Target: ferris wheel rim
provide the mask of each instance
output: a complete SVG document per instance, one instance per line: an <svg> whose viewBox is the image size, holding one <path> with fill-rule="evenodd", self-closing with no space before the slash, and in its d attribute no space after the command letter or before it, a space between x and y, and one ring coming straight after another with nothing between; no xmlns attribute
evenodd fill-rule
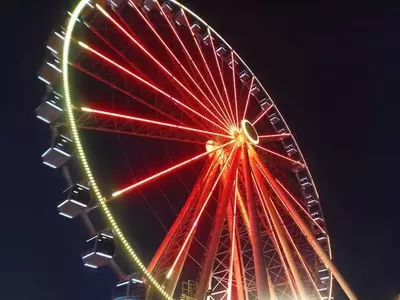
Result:
<svg viewBox="0 0 400 300"><path fill-rule="evenodd" d="M79 159L84 169L93 190L95 194L100 207L103 213L106 217L112 229L137 267L141 270L144 277L152 283L163 297L169 300L173 299L147 270L147 269L128 242L125 236L121 230L107 205L105 196L103 196L90 168L84 151L74 115L68 76L69 70L69 56L72 34L81 12L90 1L91 0L80 0L71 15L68 23L63 46L62 65L62 71L64 99L68 117L68 120L72 136L79 154Z"/></svg>
<svg viewBox="0 0 400 300"><path fill-rule="evenodd" d="M141 269L144 275L159 291L162 295L168 299L172 299L172 297L166 294L162 287L148 271L136 254L133 248L128 243L126 238L114 217L111 213L107 205L106 200L101 191L92 172L85 154L85 151L81 141L73 109L71 93L68 76L68 72L69 66L68 61L70 44L74 28L80 14L83 9L91 0L81 0L73 12L67 26L64 43L62 64L63 68L63 88L66 108L70 127L73 139L76 145L79 155L79 159L86 173L102 210L115 233L136 265ZM224 39L210 26L193 12L175 0L169 0L193 16L199 21L206 25L208 29L212 31L236 56L253 76L270 100L281 117L293 140L296 145L301 157L301 161L303 161L311 180L313 180L308 167L294 137L291 132L278 108L277 108L266 90L251 70L242 59ZM313 188L318 195L315 184L313 184ZM331 251L329 242L329 254Z"/></svg>

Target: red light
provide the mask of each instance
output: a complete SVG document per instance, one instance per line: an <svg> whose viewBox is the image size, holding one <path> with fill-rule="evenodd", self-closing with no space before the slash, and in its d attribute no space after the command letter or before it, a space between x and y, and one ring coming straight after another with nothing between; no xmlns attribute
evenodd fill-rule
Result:
<svg viewBox="0 0 400 300"><path fill-rule="evenodd" d="M244 112L242 119L246 119L246 115L247 111L250 98L251 94L251 90L254 82L254 77L255 79L254 75L251 80L251 83L250 84L247 98Z"/></svg>
<svg viewBox="0 0 400 300"><path fill-rule="evenodd" d="M251 124L254 126L255 126L255 125L270 109L275 105L270 105L256 120Z"/></svg>
<svg viewBox="0 0 400 300"><path fill-rule="evenodd" d="M127 187L113 193L112 196L114 198L119 196L138 187L143 185L144 184L162 176L189 163L197 160L205 156L209 155L210 151L206 151L206 152L191 158L178 164L174 166L157 173L147 178L133 184ZM235 141L231 141L214 149L212 152L216 151L228 145L233 143Z"/></svg>
<svg viewBox="0 0 400 300"><path fill-rule="evenodd" d="M229 155L214 184L212 187L210 192L205 201L190 230L173 264L167 275L167 279L171 276L174 269L177 263L193 233L204 210L207 205L209 200L223 173L236 148L236 144L231 151Z"/></svg>
<svg viewBox="0 0 400 300"><path fill-rule="evenodd" d="M164 47L174 59L177 63L183 70L190 80L194 83L197 88L207 100L214 109L219 115L223 120L224 118L221 113L214 105L198 84L183 65L173 52L168 46L162 38L155 29L154 27L137 7L130 0L130 2L137 12L157 37ZM159 8L161 13L169 25L169 26L174 33L182 48L189 59L188 59L194 67L204 82L208 86L207 82L204 79L201 73L189 52L183 42L175 28L169 19L164 12L159 2L156 2ZM226 118L225 122L228 123L223 125L229 126L229 122ZM213 97L214 96L210 89L209 90Z"/></svg>
<svg viewBox="0 0 400 300"><path fill-rule="evenodd" d="M149 52L142 44L131 35L113 18L99 5L97 3L96 6L106 18L107 18L125 34L133 43L137 46L168 75L173 80L180 86L193 98L209 112L215 119L219 121L224 125L227 126L222 122L220 121L218 117L193 94L188 88L171 73L168 69Z"/></svg>
<svg viewBox="0 0 400 300"><path fill-rule="evenodd" d="M202 51L199 43L194 33L192 31L192 37L200 54L202 58L202 60L211 79L220 99L222 100L222 97L220 92L216 84L215 80L209 67ZM207 84L207 86L210 92L213 96L218 106L224 114L229 121L231 122L230 125L234 126L234 121L233 124L231 119L230 121L226 107L223 101L222 102L224 106L225 110L223 109L222 108L219 102L211 91L211 90ZM190 24L187 18L185 13L183 13L187 26L190 28ZM206 82L204 79L203 80Z"/></svg>
<svg viewBox="0 0 400 300"><path fill-rule="evenodd" d="M236 113L236 117L237 127L239 127L238 107L237 97L236 84L235 68L234 57L234 52L232 49L231 53L232 69L233 82L234 92L235 107Z"/></svg>
<svg viewBox="0 0 400 300"><path fill-rule="evenodd" d="M258 145L254 145L254 146L267 152L274 155L291 162L299 165L305 167L305 164L304 164L300 162L287 157L275 152L265 148Z"/></svg>
<svg viewBox="0 0 400 300"><path fill-rule="evenodd" d="M282 184L277 178L276 180L277 182L282 188L290 197L303 211L310 219L324 234L326 234L325 230L317 223L303 206L297 200Z"/></svg>
<svg viewBox="0 0 400 300"><path fill-rule="evenodd" d="M235 125L234 118L235 120L232 108L230 103L229 98L227 91L225 82L219 62L215 48L214 42L212 37L211 32L209 28L207 28L209 36L210 36L210 41L212 46L215 59L216 63L223 87L228 105L231 115L230 114L231 119L233 122ZM233 64L235 63L233 62L232 62Z"/></svg>
<svg viewBox="0 0 400 300"><path fill-rule="evenodd" d="M140 122L159 125L190 131L202 133L212 135L219 136L231 139L231 136L226 135L208 131L206 131L194 128L167 123L143 118L126 115L110 112L93 109L85 107L81 107L81 110L87 112L104 115L120 118L127 119Z"/></svg>
<svg viewBox="0 0 400 300"><path fill-rule="evenodd" d="M106 61L125 72L134 78L146 85L150 87L156 91L170 99L170 100L183 107L195 114L226 132L231 133L226 129L225 129L208 118L204 116L195 110L191 108L175 98L168 94L164 91L149 82L120 65L104 55L100 53L84 43L80 41L79 40L79 45L84 48L95 54L99 57Z"/></svg>
<svg viewBox="0 0 400 300"><path fill-rule="evenodd" d="M291 134L289 133L281 133L283 134L279 134L263 135L259 136L260 142L261 140L268 141L273 141L285 138L291 136Z"/></svg>

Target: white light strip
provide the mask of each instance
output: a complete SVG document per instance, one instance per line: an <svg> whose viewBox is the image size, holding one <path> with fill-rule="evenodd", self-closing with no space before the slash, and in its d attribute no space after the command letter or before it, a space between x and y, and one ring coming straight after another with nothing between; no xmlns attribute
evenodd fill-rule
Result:
<svg viewBox="0 0 400 300"><path fill-rule="evenodd" d="M91 268L97 269L98 267L94 265L85 263L84 265Z"/></svg>
<svg viewBox="0 0 400 300"><path fill-rule="evenodd" d="M50 152L52 148L50 148L44 153L43 153L41 157L43 158L44 157Z"/></svg>
<svg viewBox="0 0 400 300"><path fill-rule="evenodd" d="M53 91L54 94L62 98L62 95L58 93L55 91Z"/></svg>
<svg viewBox="0 0 400 300"><path fill-rule="evenodd" d="M47 162L43 161L43 165L44 164L52 168L56 169L57 167L54 165Z"/></svg>
<svg viewBox="0 0 400 300"><path fill-rule="evenodd" d="M107 237L111 239L113 239L113 236L105 234L106 233L101 233L101 235Z"/></svg>
<svg viewBox="0 0 400 300"><path fill-rule="evenodd" d="M37 114L37 118L49 124L50 122L50 121L38 115Z"/></svg>
<svg viewBox="0 0 400 300"><path fill-rule="evenodd" d="M105 254L100 252L96 252L96 254L106 258L112 258L112 256L110 255Z"/></svg>
<svg viewBox="0 0 400 300"><path fill-rule="evenodd" d="M59 211L59 215L61 215L68 218L72 219L74 217L67 214L60 212Z"/></svg>
<svg viewBox="0 0 400 300"><path fill-rule="evenodd" d="M58 68L58 67L51 63L47 62L47 66L48 65L60 73L62 73L61 69Z"/></svg>
<svg viewBox="0 0 400 300"><path fill-rule="evenodd" d="M96 253L94 252L92 252L82 257L82 259L84 259Z"/></svg>
<svg viewBox="0 0 400 300"><path fill-rule="evenodd" d="M82 188L88 190L89 192L89 188L83 185L78 183L77 186L79 186L78 189L82 190Z"/></svg>
<svg viewBox="0 0 400 300"><path fill-rule="evenodd" d="M54 49L51 47L47 45L46 46L47 50L48 49L55 54L58 54L58 52Z"/></svg>
<svg viewBox="0 0 400 300"><path fill-rule="evenodd" d="M70 201L73 203L74 203L82 207L86 208L87 206L88 205L79 202L75 200L71 199Z"/></svg>
<svg viewBox="0 0 400 300"><path fill-rule="evenodd" d="M69 138L63 135L60 135L60 137L64 138L69 141L71 142L73 141Z"/></svg>
<svg viewBox="0 0 400 300"><path fill-rule="evenodd" d="M320 280L325 280L330 278L331 277L328 276L320 278Z"/></svg>
<svg viewBox="0 0 400 300"><path fill-rule="evenodd" d="M62 203L57 206L57 208L59 208L64 205L64 204L68 202L68 199L66 199L66 200L62 202Z"/></svg>
<svg viewBox="0 0 400 300"><path fill-rule="evenodd" d="M42 77L40 76L38 76L38 79L49 85L51 84L51 83Z"/></svg>
<svg viewBox="0 0 400 300"><path fill-rule="evenodd" d="M56 105L49 101L46 101L46 103L60 111L62 111L62 109Z"/></svg>
<svg viewBox="0 0 400 300"><path fill-rule="evenodd" d="M329 270L326 268L324 269L322 269L317 272L324 272Z"/></svg>
<svg viewBox="0 0 400 300"><path fill-rule="evenodd" d="M98 235L94 236L88 239L86 242L88 242L98 237L96 236Z"/></svg>
<svg viewBox="0 0 400 300"><path fill-rule="evenodd" d="M120 287L121 286L126 285L130 282L129 281L125 281L125 282L120 283L116 285L116 287Z"/></svg>
<svg viewBox="0 0 400 300"><path fill-rule="evenodd" d="M53 149L58 152L68 157L71 157L71 155L62 150L59 149L55 147Z"/></svg>
<svg viewBox="0 0 400 300"><path fill-rule="evenodd" d="M64 39L64 37L60 34L57 32L55 32L55 35L62 39L63 41Z"/></svg>

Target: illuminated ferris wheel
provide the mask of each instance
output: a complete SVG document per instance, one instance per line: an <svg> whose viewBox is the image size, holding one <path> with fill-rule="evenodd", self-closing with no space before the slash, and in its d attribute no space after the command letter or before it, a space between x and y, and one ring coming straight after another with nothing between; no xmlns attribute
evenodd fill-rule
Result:
<svg viewBox="0 0 400 300"><path fill-rule="evenodd" d="M330 243L316 188L306 163L292 134L276 105L250 69L226 41L197 15L176 1L136 0L81 0L68 16L68 21L48 39L46 61L39 73L39 79L48 87L45 99L37 110L37 117L49 124L52 131L51 147L42 155L43 163L52 168L60 168L67 182L65 196L58 206L59 214L67 218L81 218L90 232L82 257L85 266L96 269L107 264L117 273L119 281L113 299L236 299L240 300L267 299L332 299L333 276L351 299L357 299L331 261Z"/></svg>

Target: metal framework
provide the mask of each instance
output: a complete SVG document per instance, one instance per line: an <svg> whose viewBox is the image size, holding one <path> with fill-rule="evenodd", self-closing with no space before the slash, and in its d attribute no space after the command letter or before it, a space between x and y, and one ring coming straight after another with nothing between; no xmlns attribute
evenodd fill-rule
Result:
<svg viewBox="0 0 400 300"><path fill-rule="evenodd" d="M332 261L329 239L316 188L302 153L277 107L255 75L226 41L198 16L175 0L165 1L150 0L98 1L81 0L72 12L66 25L59 35L58 43L48 42L48 48L55 60L44 65L53 69L39 74L39 78L62 98L64 110L61 117L46 116L53 103L38 111L38 117L51 125L55 136L67 127L75 147L74 156L79 161L94 200L91 206L83 208L81 215L92 236L101 230L94 226L92 211L101 210L119 245L141 275L147 287L147 299L165 298L230 300L281 299L332 299L333 276L351 300L357 298ZM128 240L128 233L120 227L120 217L112 207L123 204L139 193L150 208L149 216L166 231L151 259L146 262L141 259L142 255ZM162 151L144 150L149 174L142 173L138 161L132 162L126 150L130 143L123 145L122 138L141 144L150 139L161 149L165 147L170 156L168 163L156 164ZM147 196L152 187L157 187L174 212L173 222L167 225L152 198ZM87 148L107 152L107 173L100 167L106 157L89 152ZM69 185L75 184L69 163L62 167ZM122 272L117 259L112 259L111 264L121 278L132 278ZM193 168L191 181L179 175L182 169ZM185 197L186 201L173 201L168 188L175 189L174 197ZM161 182L173 176L180 178L166 187ZM193 153L179 159L174 154L183 150ZM111 137L117 137L118 143L112 142ZM55 146L56 152L64 152ZM97 145L86 148L89 143Z"/></svg>

